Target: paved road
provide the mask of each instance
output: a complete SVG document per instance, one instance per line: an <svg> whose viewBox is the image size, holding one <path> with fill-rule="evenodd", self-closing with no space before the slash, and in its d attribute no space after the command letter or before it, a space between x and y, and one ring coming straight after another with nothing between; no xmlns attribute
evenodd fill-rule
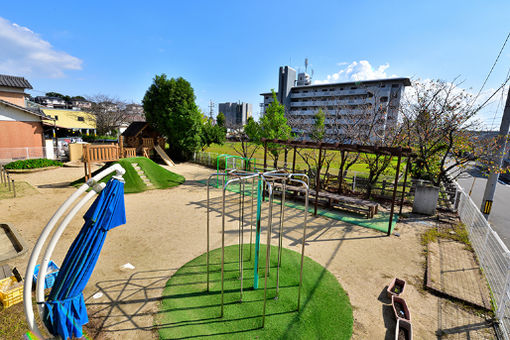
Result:
<svg viewBox="0 0 510 340"><path fill-rule="evenodd" d="M491 213L489 217L489 221L494 229L509 249L510 249L510 185L508 184L498 183L496 189L495 197ZM471 197L476 205L480 208L486 183L486 178L475 176L478 174L474 173L475 177L466 173L461 175L457 180L467 194L468 193L473 182L473 178L476 178Z"/></svg>

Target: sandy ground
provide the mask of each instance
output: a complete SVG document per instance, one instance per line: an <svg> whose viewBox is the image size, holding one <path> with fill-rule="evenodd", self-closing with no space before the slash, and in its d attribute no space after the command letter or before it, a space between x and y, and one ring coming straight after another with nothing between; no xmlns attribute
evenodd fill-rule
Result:
<svg viewBox="0 0 510 340"><path fill-rule="evenodd" d="M142 193L125 195L127 224L109 232L96 268L84 293L88 306L91 326L102 329L100 334L92 334L99 338L116 339L144 339L157 338L157 331L153 328L165 283L174 271L187 262L203 253L206 247L206 188L198 181L206 178L213 170L186 162L170 169L188 179L182 186L165 190L150 190ZM386 299L385 288L394 276L406 279L409 285L404 294L411 311L415 339L437 339L436 331L445 326L458 327L463 321L458 312L448 312L443 300L423 291L425 260L419 236L429 227L426 223L397 223L397 230L401 236L385 237L381 232L319 217L309 219L306 255L323 265L335 275L349 295L354 315L354 339L390 339L394 334L394 320L389 300ZM0 200L1 222L15 226L31 248L34 244L42 229L57 208L75 189L65 185L83 175L83 168L63 168L30 174L14 174L15 180L24 180L36 187L38 193L29 196ZM299 251L299 243L302 233L302 211L287 209L283 243L285 247ZM74 218L55 251L53 260L59 264L82 224L82 218ZM220 220L218 212L220 208L219 190L212 190L213 203L211 249L221 246ZM231 210L227 223L227 245L237 242L237 223ZM29 255L25 255L8 263L25 271ZM126 263L131 263L136 269L126 272L118 268ZM236 209L235 196L228 209ZM175 327L160 324L157 327ZM249 233L245 233L245 240L249 239ZM466 318L467 323L476 321ZM278 241L273 237L273 245ZM95 293L102 296L94 298Z"/></svg>

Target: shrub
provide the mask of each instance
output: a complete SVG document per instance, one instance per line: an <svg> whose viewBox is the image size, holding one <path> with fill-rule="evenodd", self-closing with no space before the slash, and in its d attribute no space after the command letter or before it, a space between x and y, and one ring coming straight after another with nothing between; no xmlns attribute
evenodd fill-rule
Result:
<svg viewBox="0 0 510 340"><path fill-rule="evenodd" d="M40 159L36 159L20 160L12 162L9 163L5 165L5 169L31 169L48 167L55 166L63 166L63 162L42 158Z"/></svg>

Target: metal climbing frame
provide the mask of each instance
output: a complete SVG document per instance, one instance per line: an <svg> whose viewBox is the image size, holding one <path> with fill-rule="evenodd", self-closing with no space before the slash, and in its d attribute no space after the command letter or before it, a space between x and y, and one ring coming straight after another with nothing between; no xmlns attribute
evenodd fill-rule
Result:
<svg viewBox="0 0 510 340"><path fill-rule="evenodd" d="M227 176L227 172L230 170L244 169L242 170L248 171L256 168L256 158L247 158L235 155L226 154L222 154L217 156L216 160L217 166L217 173L221 173L220 164L221 160L224 159L225 165L223 176L223 179ZM216 183L216 187L219 188L219 180L217 177ZM232 167L229 170L229 160L231 160ZM224 180L223 182L223 186L225 184Z"/></svg>
<svg viewBox="0 0 510 340"><path fill-rule="evenodd" d="M282 260L283 230L285 211L285 197L286 185L291 182L302 186L306 189L302 244L301 253L300 273L297 304L297 308L299 312L303 277L303 270L308 209L309 179L305 174L294 174L279 170L264 172L252 172L236 169L232 169L225 172L219 172L211 175L207 182L207 251L206 255L207 269L207 292L210 288L210 272L209 268L210 262L210 195L211 179L223 177L222 196L222 208L221 212L222 226L221 275L221 308L220 317L224 316L224 257L225 237L226 193L230 186L236 183L239 185L238 229L239 255L239 271L241 284L240 291L240 302L243 302L243 271L245 213L246 207L245 203L246 187L251 181L248 191L251 197L250 202L250 261L252 256L255 197L257 200L256 207L255 230L254 279L253 288L258 290L259 274L259 261L261 230L261 211L264 192L268 194L268 211L265 272L264 277L264 297L262 327L264 327L266 311L267 291L267 279L271 270L270 265L271 237L273 221L274 189L277 182L281 188L281 196L280 217L278 225L278 250L276 274L276 291L275 300L279 298L280 270Z"/></svg>

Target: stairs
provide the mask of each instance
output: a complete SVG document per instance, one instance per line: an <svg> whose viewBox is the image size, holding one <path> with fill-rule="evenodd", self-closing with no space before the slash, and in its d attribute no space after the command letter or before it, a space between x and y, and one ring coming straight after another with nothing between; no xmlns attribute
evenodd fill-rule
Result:
<svg viewBox="0 0 510 340"><path fill-rule="evenodd" d="M151 187L153 187L153 185L149 179L141 168L138 163L131 163L131 164L146 186L150 188Z"/></svg>

